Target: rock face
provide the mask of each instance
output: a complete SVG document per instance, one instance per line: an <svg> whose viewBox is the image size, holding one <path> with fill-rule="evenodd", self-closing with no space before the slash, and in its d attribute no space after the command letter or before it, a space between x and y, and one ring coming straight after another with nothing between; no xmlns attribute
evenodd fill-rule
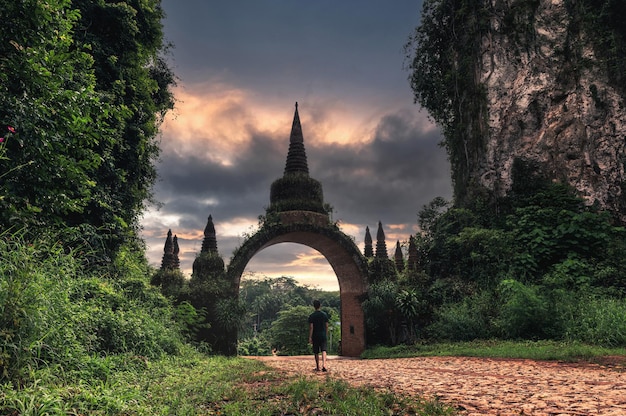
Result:
<svg viewBox="0 0 626 416"><path fill-rule="evenodd" d="M487 103L487 119L483 125L484 151L472 153L467 178L498 195L504 195L512 188L512 163L517 159L535 162L549 179L570 183L588 203L613 212L622 222L626 222L625 172L626 152L626 107L624 98L614 83L610 83L608 71L594 48L593 35L580 22L580 17L568 0L539 0L531 1L491 0L489 30L481 39L475 79L485 87Z"/></svg>

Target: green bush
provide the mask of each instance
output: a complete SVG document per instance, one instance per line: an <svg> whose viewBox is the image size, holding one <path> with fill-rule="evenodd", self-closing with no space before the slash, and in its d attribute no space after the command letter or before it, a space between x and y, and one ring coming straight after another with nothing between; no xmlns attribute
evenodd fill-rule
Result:
<svg viewBox="0 0 626 416"><path fill-rule="evenodd" d="M243 356L267 356L271 355L272 350L271 346L269 342L264 335L264 332L256 336L238 341L238 355Z"/></svg>
<svg viewBox="0 0 626 416"><path fill-rule="evenodd" d="M397 345L401 322L401 313L397 303L400 287L395 281L385 280L371 284L368 290L367 298L362 305L364 312L368 343L372 345L384 344L385 345Z"/></svg>
<svg viewBox="0 0 626 416"><path fill-rule="evenodd" d="M566 331L566 337L570 340L579 341L590 344L608 347L626 346L626 300L598 297L585 297L577 304L576 313L572 315L572 319L567 324Z"/></svg>
<svg viewBox="0 0 626 416"><path fill-rule="evenodd" d="M72 276L78 274L80 264L71 256L63 254L63 248L59 244L45 245L25 243L19 235L9 236L5 235L0 237L0 250L2 257L0 264L0 349L0 380L18 381L26 377L28 369L35 367L43 360L67 360L75 351L80 355L84 350L73 333L71 325L66 324L72 313L72 305L68 297L72 284Z"/></svg>
<svg viewBox="0 0 626 416"><path fill-rule="evenodd" d="M499 292L502 299L502 303L499 316L495 325L500 329L502 336L506 339L537 339L545 338L551 319L547 300L540 293L541 288L537 286L526 285L513 279L507 279L502 281L499 288Z"/></svg>
<svg viewBox="0 0 626 416"><path fill-rule="evenodd" d="M427 328L427 333L430 337L441 340L460 341L469 341L477 339L486 339L491 337L492 333L491 320L492 310L494 306L493 300L491 296L487 291L481 294L469 297L457 303L447 303L436 311L434 323Z"/></svg>
<svg viewBox="0 0 626 416"><path fill-rule="evenodd" d="M0 264L0 362L0 381L24 382L36 368L60 365L67 371L80 367L82 359L91 355L104 355L114 352L123 352L149 357L157 357L165 353L176 353L181 344L181 336L172 321L172 310L166 299L147 283L147 275L142 279L131 274L115 280L91 275L85 275L82 266L83 257L70 250L67 254L62 244L45 239L27 243L18 235L0 236L0 250L2 257Z"/></svg>
<svg viewBox="0 0 626 416"><path fill-rule="evenodd" d="M278 314L278 319L273 322L269 331L269 336L271 341L271 345L276 348L281 354L290 355L296 355L310 353L310 348L308 344L308 335L309 331L308 318L313 311L311 307L301 306L294 306L285 310L281 310Z"/></svg>

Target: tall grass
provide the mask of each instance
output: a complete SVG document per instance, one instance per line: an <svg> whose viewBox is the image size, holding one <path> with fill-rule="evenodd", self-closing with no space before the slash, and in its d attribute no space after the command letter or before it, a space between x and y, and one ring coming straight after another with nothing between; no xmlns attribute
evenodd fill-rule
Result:
<svg viewBox="0 0 626 416"><path fill-rule="evenodd" d="M565 332L565 336L569 339L574 339L591 344L609 347L626 346L626 299L599 298L590 296L591 297L585 297L578 302L577 307L572 319L568 320Z"/></svg>
<svg viewBox="0 0 626 416"><path fill-rule="evenodd" d="M59 365L67 372L83 368L86 357L116 353L131 353L153 358L165 353L174 353L181 345L180 337L171 320L171 307L165 298L147 284L146 278L129 274L115 279L94 275L84 275L80 256L55 240L45 239L27 243L18 235L0 236L0 251L2 258L0 265L0 382L10 382L17 386L32 380L31 373L38 369Z"/></svg>
<svg viewBox="0 0 626 416"><path fill-rule="evenodd" d="M479 357L512 358L519 358L539 360L550 360L574 362L579 361L593 361L597 358L608 356L626 356L626 348L620 347L611 348L591 345L575 341L513 341L491 340L478 340L469 342L461 342L403 345L392 347L381 346L369 349L363 353L362 358L402 358L426 356L456 356Z"/></svg>

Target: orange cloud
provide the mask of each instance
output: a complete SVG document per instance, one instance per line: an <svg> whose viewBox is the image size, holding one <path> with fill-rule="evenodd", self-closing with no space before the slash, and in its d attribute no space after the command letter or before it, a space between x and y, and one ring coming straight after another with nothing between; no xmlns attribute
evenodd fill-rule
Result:
<svg viewBox="0 0 626 416"><path fill-rule="evenodd" d="M234 157L239 149L250 141L253 132L261 132L283 143L289 136L293 114L293 102L262 99L253 92L220 82L210 80L202 84L186 86L183 82L173 91L177 101L175 109L167 115L161 127L162 137L161 147L164 151L182 154L193 154L227 166L231 165ZM315 100L301 103L299 112L307 147L331 144L361 147L371 141L378 121L383 115L379 109L369 109L366 103L349 103L336 100Z"/></svg>

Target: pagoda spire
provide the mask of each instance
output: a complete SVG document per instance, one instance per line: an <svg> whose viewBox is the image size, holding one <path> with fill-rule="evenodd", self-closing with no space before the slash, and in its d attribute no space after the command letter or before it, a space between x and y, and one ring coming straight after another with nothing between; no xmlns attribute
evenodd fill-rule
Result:
<svg viewBox="0 0 626 416"><path fill-rule="evenodd" d="M297 173L303 173L307 175L309 174L308 166L301 124L300 122L298 110L298 104L296 101L295 110L290 137L290 142L284 174Z"/></svg>
<svg viewBox="0 0 626 416"><path fill-rule="evenodd" d="M385 236L382 225L383 224L379 221L378 225L377 236L376 251L375 256L381 258L388 258L387 247L386 248Z"/></svg>
<svg viewBox="0 0 626 416"><path fill-rule="evenodd" d="M161 269L170 269L174 268L175 264L174 251L174 246L171 229L169 229L167 235L164 247L164 253L162 258Z"/></svg>
<svg viewBox="0 0 626 416"><path fill-rule="evenodd" d="M289 142L289 148L283 176L272 183L270 191L270 206L265 210L268 214L280 212L295 211L307 211L319 213L328 217L329 213L328 207L324 203L322 186L320 182L309 176L309 172L298 110L298 104L296 105Z"/></svg>
<svg viewBox="0 0 626 416"><path fill-rule="evenodd" d="M204 239L202 245L201 252L218 253L217 246L216 233L211 214L208 218L207 224L204 231Z"/></svg>
<svg viewBox="0 0 626 416"><path fill-rule="evenodd" d="M369 228L370 227L366 226L365 238L364 243L365 243L364 248L364 256L368 258L370 258L374 256L373 247L372 243L373 243Z"/></svg>
<svg viewBox="0 0 626 416"><path fill-rule="evenodd" d="M400 243L401 242L397 241L394 257L396 267L399 272L402 272L404 269L404 261Z"/></svg>
<svg viewBox="0 0 626 416"><path fill-rule="evenodd" d="M178 242L178 239L176 235L174 235L173 240L173 267L176 269L180 269L180 263L179 254L180 250Z"/></svg>

